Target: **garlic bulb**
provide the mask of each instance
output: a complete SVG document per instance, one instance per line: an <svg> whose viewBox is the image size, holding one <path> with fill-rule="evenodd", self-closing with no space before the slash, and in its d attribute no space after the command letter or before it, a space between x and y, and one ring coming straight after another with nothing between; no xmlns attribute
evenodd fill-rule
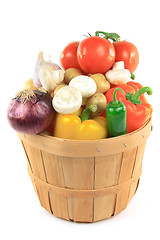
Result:
<svg viewBox="0 0 160 240"><path fill-rule="evenodd" d="M65 86L67 87L60 88L53 98L52 103L53 107L58 113L65 114L70 114L75 112L81 107L82 101L82 96L79 90L75 88L70 86Z"/></svg>
<svg viewBox="0 0 160 240"><path fill-rule="evenodd" d="M45 61L43 56L43 52L39 52L38 58L35 66L35 69L33 77L33 82L35 86L37 89L41 87L42 85L40 81L39 74L39 73L41 69L44 65L52 66L55 69L61 69L57 64L53 63L50 56L49 55L48 61Z"/></svg>
<svg viewBox="0 0 160 240"><path fill-rule="evenodd" d="M64 74L63 70L59 69L61 70L55 70L54 67L48 65L44 65L41 69L39 73L39 75L40 81L42 85L48 92L52 92L56 87L57 86L62 82L64 78Z"/></svg>

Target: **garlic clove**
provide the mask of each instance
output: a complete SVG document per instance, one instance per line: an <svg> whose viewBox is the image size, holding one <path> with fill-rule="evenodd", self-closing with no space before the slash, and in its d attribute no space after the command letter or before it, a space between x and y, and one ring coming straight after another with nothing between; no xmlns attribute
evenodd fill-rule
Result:
<svg viewBox="0 0 160 240"><path fill-rule="evenodd" d="M33 76L33 82L35 86L37 89L41 87L42 85L40 81L39 75L41 68L45 65L47 65L53 67L53 69L55 69L60 70L61 68L56 64L52 62L51 56L49 56L48 61L45 60L43 52L39 52L39 53L35 66L35 68Z"/></svg>
<svg viewBox="0 0 160 240"><path fill-rule="evenodd" d="M127 69L120 69L116 70L109 70L105 75L107 80L112 84L118 85L119 84L125 84L130 79L131 75L130 71Z"/></svg>
<svg viewBox="0 0 160 240"><path fill-rule="evenodd" d="M53 98L52 103L53 107L58 113L65 114L70 114L75 112L81 107L82 101L82 96L79 90L75 88L70 86L68 86L60 88Z"/></svg>
<svg viewBox="0 0 160 240"><path fill-rule="evenodd" d="M64 79L64 74L63 70L53 70L52 73L52 77L56 83L56 85L59 85Z"/></svg>
<svg viewBox="0 0 160 240"><path fill-rule="evenodd" d="M33 82L35 86L37 89L41 87L42 86L40 82L39 76L38 75L40 71L40 70L44 64L43 52L39 52L39 54L36 62L35 69L33 76Z"/></svg>
<svg viewBox="0 0 160 240"><path fill-rule="evenodd" d="M41 69L39 73L39 75L40 81L43 87L49 92L53 91L56 86L56 82L54 80L53 82L52 73L52 67L47 65L44 65Z"/></svg>
<svg viewBox="0 0 160 240"><path fill-rule="evenodd" d="M97 88L97 86L94 80L90 77L84 75L80 75L74 78L69 82L69 86L75 87L76 88L81 92L82 96L82 97L87 98L91 96L96 92Z"/></svg>
<svg viewBox="0 0 160 240"><path fill-rule="evenodd" d="M58 85L62 82L64 78L64 73L62 69L58 70L53 67L48 65L44 65L41 69L39 73L39 75L40 81L42 85L48 92L52 92L56 87Z"/></svg>

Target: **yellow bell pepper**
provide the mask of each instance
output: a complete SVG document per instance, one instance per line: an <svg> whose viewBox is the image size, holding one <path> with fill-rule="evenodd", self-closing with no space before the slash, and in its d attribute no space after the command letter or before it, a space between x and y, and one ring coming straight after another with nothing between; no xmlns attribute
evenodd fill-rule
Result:
<svg viewBox="0 0 160 240"><path fill-rule="evenodd" d="M108 136L107 127L107 123L105 118L101 116L99 116L93 119L86 120L84 120L88 118L89 114L91 111L86 110L84 114L82 112L82 114L81 118L73 114L57 114L55 121L54 133L53 136L61 138L69 139L82 140L93 140L106 138Z"/></svg>
<svg viewBox="0 0 160 240"><path fill-rule="evenodd" d="M72 114L79 116L81 115L83 110L81 106L77 111Z"/></svg>

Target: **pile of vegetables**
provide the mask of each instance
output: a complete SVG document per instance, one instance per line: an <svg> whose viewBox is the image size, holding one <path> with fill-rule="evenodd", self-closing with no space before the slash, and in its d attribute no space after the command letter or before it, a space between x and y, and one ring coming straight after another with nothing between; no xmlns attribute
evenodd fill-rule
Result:
<svg viewBox="0 0 160 240"><path fill-rule="evenodd" d="M143 87L141 84L134 81L135 77L134 72L139 64L139 55L136 46L130 42L126 41L121 41L119 35L115 33L109 33L100 31L96 31L95 36L91 36L88 32L88 36L80 42L72 42L67 45L62 52L60 58L61 67L51 61L51 57L45 62L42 51L39 53L34 72L33 77L26 81L24 84L23 90L16 95L9 104L7 114L8 120L10 124L16 131L26 134L35 134L43 132L45 134L61 138L80 140L93 140L119 136L136 130L143 126L151 117L152 113L152 107L147 101L144 95L145 91L150 96L153 90L149 87Z"/></svg>

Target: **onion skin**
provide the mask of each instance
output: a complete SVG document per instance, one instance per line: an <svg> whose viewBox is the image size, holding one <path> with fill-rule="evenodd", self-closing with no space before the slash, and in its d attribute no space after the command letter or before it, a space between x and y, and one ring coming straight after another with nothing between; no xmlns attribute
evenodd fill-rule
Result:
<svg viewBox="0 0 160 240"><path fill-rule="evenodd" d="M47 94L43 92L37 90L33 90L35 96L30 98L29 100L24 103L24 99L21 97L17 97L13 98L9 104L7 112L7 115L8 121L12 128L18 132L25 134L35 134L39 133L43 131L53 122L54 116L54 110L52 106L52 98Z"/></svg>

